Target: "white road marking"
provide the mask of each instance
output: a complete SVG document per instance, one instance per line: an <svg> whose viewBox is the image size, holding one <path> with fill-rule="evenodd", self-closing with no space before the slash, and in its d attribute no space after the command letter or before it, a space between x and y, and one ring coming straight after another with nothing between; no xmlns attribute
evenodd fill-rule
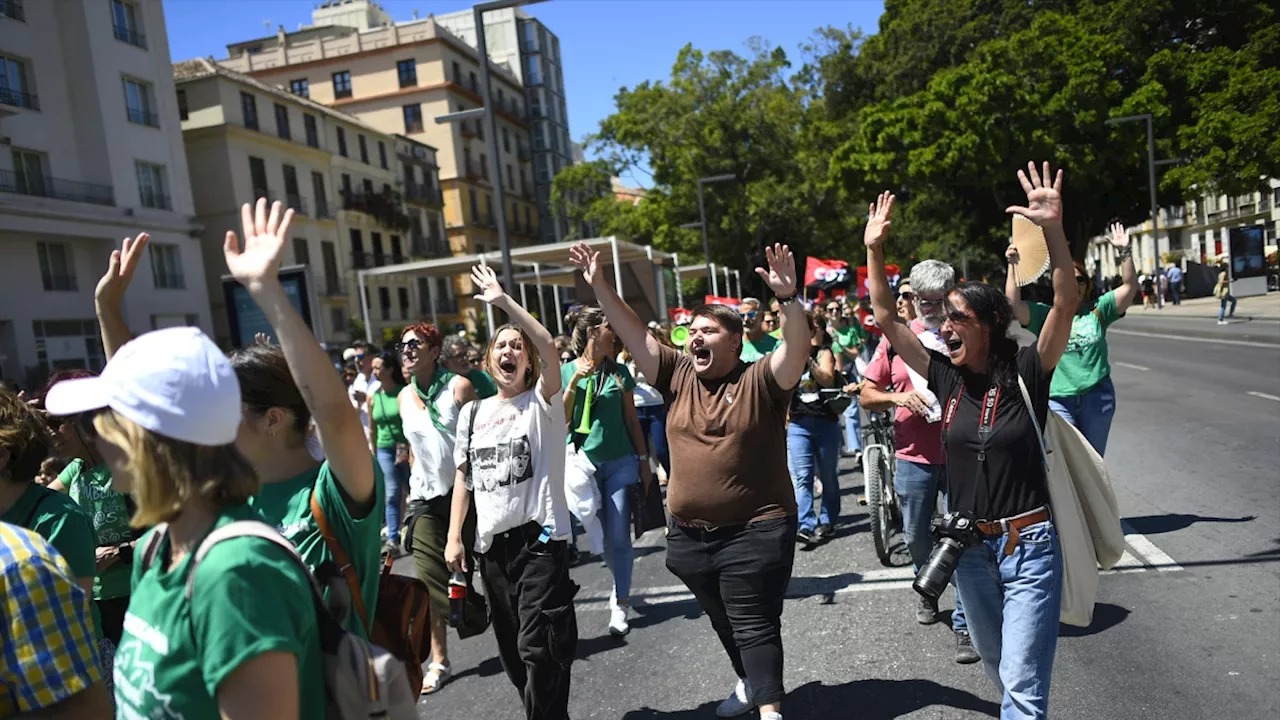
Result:
<svg viewBox="0 0 1280 720"><path fill-rule="evenodd" d="M1122 524L1125 534L1125 539L1130 548L1140 555L1147 561L1148 565L1162 572L1172 572L1184 570L1173 559L1143 535L1138 533L1126 522L1122 520Z"/></svg>
<svg viewBox="0 0 1280 720"><path fill-rule="evenodd" d="M1112 329L1108 329L1107 333L1122 335L1154 338L1174 340L1186 342L1195 342L1243 346L1276 349L1280 349L1280 344L1226 339L1214 339L1165 334Z"/></svg>
<svg viewBox="0 0 1280 720"><path fill-rule="evenodd" d="M1254 391L1248 391L1247 394L1253 396L1269 400L1280 402L1280 397L1273 395L1265 393Z"/></svg>
<svg viewBox="0 0 1280 720"><path fill-rule="evenodd" d="M1140 371L1148 371L1151 369L1149 367L1123 362L1118 361L1114 361L1112 364Z"/></svg>

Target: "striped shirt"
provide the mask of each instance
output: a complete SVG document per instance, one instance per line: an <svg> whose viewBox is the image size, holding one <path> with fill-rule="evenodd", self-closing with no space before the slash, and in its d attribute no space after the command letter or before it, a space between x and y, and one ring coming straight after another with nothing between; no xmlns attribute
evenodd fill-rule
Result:
<svg viewBox="0 0 1280 720"><path fill-rule="evenodd" d="M38 534L0 521L0 630L0 717L52 707L103 680L91 622L89 595L78 585L67 563L47 541Z"/></svg>

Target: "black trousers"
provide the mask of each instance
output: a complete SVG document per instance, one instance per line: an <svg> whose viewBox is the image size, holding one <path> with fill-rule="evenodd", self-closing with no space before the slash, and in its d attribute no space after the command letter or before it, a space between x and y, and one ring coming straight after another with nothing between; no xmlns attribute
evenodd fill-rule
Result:
<svg viewBox="0 0 1280 720"><path fill-rule="evenodd" d="M750 684L752 702L757 705L780 702L784 695L781 620L784 597L793 569L797 518L793 516L710 530L683 527L670 520L666 567L686 584L707 614L739 678L745 678Z"/></svg>
<svg viewBox="0 0 1280 720"><path fill-rule="evenodd" d="M527 720L567 720L571 665L576 652L578 635L573 600L579 587L569 577L567 542L559 541L540 542L541 529L535 522L497 536L479 561L489 603L491 623L503 667L511 681L522 695Z"/></svg>
<svg viewBox="0 0 1280 720"><path fill-rule="evenodd" d="M95 601L97 605L103 626L103 635L112 641L113 645L119 646L122 636L124 619L130 599L127 595L123 597Z"/></svg>

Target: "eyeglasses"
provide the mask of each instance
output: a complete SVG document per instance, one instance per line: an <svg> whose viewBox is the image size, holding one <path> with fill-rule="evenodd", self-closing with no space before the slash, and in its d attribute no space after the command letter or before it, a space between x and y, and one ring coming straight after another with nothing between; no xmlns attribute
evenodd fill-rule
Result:
<svg viewBox="0 0 1280 720"><path fill-rule="evenodd" d="M908 292L901 292L898 299L908 302L912 302L914 299L914 294L908 291Z"/></svg>
<svg viewBox="0 0 1280 720"><path fill-rule="evenodd" d="M415 338L405 342L398 342L395 346L397 352L402 353L409 351L416 352L423 346L423 342L420 340Z"/></svg>
<svg viewBox="0 0 1280 720"><path fill-rule="evenodd" d="M444 360L449 361L469 360L469 357L467 353L454 353L444 357Z"/></svg>
<svg viewBox="0 0 1280 720"><path fill-rule="evenodd" d="M1076 283L1079 285L1088 285L1088 278L1083 276L1076 276Z"/></svg>
<svg viewBox="0 0 1280 720"><path fill-rule="evenodd" d="M740 312L739 314L742 320L746 321L750 321L755 319L758 315L758 311L748 311L746 312Z"/></svg>
<svg viewBox="0 0 1280 720"><path fill-rule="evenodd" d="M829 306L824 310L829 314L839 314L841 310L839 306Z"/></svg>
<svg viewBox="0 0 1280 720"><path fill-rule="evenodd" d="M955 324L965 324L974 319L974 316L965 313L958 310L952 310L946 314L946 319Z"/></svg>

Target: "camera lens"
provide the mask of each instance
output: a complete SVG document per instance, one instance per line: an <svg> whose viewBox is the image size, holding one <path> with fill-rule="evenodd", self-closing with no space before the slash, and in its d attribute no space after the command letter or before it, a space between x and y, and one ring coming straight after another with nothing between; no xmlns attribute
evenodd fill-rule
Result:
<svg viewBox="0 0 1280 720"><path fill-rule="evenodd" d="M959 560L965 549L960 542L950 537L943 536L933 549L928 560L920 569L913 584L913 589L923 596L936 600L941 596L950 580Z"/></svg>

